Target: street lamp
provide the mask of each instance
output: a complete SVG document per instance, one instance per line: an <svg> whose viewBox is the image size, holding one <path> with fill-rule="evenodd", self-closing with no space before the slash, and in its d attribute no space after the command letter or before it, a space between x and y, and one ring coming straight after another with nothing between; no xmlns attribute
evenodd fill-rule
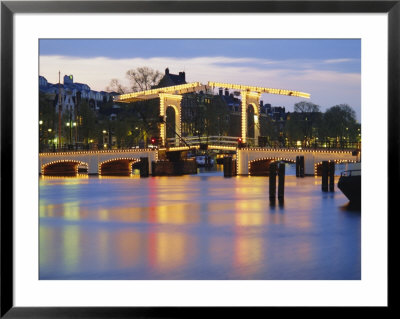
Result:
<svg viewBox="0 0 400 319"><path fill-rule="evenodd" d="M77 124L76 122L72 122L72 118L70 114L70 118L69 122L66 123L66 126L69 127L70 132L69 133L69 148L71 148L73 143L72 136L72 129L74 126L75 128Z"/></svg>
<svg viewBox="0 0 400 319"><path fill-rule="evenodd" d="M104 135L103 137L103 148L107 148L107 143L104 143L107 141L104 139ZM107 134L107 130L103 130L102 132L105 136Z"/></svg>
<svg viewBox="0 0 400 319"><path fill-rule="evenodd" d="M43 142L43 134L42 127L43 121L41 120L39 120L39 150L43 150L42 149L44 143Z"/></svg>
<svg viewBox="0 0 400 319"><path fill-rule="evenodd" d="M70 117L70 122L68 122L67 121L66 126L69 127L69 143L68 148L70 149L72 142L72 130L71 119Z"/></svg>
<svg viewBox="0 0 400 319"><path fill-rule="evenodd" d="M74 122L73 121L72 126L75 127L75 139L74 137L75 146L76 148L77 143L76 145L77 140L76 142L77 138L77 124L78 123Z"/></svg>

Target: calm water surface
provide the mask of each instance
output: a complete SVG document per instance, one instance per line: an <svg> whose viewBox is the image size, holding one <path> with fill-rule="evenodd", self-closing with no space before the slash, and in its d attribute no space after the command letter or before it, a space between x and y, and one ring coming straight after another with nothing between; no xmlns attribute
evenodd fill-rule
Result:
<svg viewBox="0 0 400 319"><path fill-rule="evenodd" d="M146 280L175 279L249 279L296 280L361 279L361 212L346 210L347 198L337 189L332 193L321 193L321 178L286 176L285 200L283 205L270 205L268 193L268 177L242 177L224 178L220 171L180 177L114 177L40 178L40 214L39 245L40 279L142 279Z"/></svg>

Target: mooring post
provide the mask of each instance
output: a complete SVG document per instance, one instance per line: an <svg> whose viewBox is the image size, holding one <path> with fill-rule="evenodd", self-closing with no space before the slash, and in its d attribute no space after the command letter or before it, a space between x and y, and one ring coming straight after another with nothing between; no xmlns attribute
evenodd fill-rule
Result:
<svg viewBox="0 0 400 319"><path fill-rule="evenodd" d="M228 156L227 156L223 158L223 163L224 177L232 177L233 173L233 168L232 170L233 165L232 161L232 157Z"/></svg>
<svg viewBox="0 0 400 319"><path fill-rule="evenodd" d="M276 193L276 172L277 168L276 163L270 163L269 168L269 197L271 201L275 201Z"/></svg>
<svg viewBox="0 0 400 319"><path fill-rule="evenodd" d="M327 161L323 161L322 164L322 191L327 192L328 190L328 180L329 162Z"/></svg>
<svg viewBox="0 0 400 319"><path fill-rule="evenodd" d="M304 160L304 156L299 156L299 163L300 177L304 177L304 168L305 164Z"/></svg>
<svg viewBox="0 0 400 319"><path fill-rule="evenodd" d="M285 165L284 163L280 163L279 165L278 174L278 198L281 202L284 198L284 194L285 178Z"/></svg>
<svg viewBox="0 0 400 319"><path fill-rule="evenodd" d="M329 190L330 192L334 192L334 180L335 166L335 162L329 162Z"/></svg>
<svg viewBox="0 0 400 319"><path fill-rule="evenodd" d="M140 177L148 177L149 175L149 161L147 157L141 157L140 160Z"/></svg>

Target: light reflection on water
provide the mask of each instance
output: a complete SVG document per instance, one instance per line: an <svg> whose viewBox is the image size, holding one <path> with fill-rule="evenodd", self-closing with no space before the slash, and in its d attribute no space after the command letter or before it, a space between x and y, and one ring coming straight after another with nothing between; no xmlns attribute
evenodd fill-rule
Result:
<svg viewBox="0 0 400 319"><path fill-rule="evenodd" d="M361 279L361 213L343 210L348 199L336 188L334 193L321 193L320 178L286 176L285 199L283 206L277 204L270 206L267 177L241 177L225 178L218 172L208 172L204 174L178 177L120 178L40 178L40 279L275 279Z"/></svg>

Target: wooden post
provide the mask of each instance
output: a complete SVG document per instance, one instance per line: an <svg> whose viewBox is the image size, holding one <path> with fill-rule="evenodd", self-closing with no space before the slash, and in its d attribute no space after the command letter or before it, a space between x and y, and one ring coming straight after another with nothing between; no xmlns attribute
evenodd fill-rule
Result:
<svg viewBox="0 0 400 319"><path fill-rule="evenodd" d="M330 192L334 192L334 178L335 166L335 162L329 162L329 190Z"/></svg>
<svg viewBox="0 0 400 319"><path fill-rule="evenodd" d="M328 178L329 162L327 161L323 161L322 164L322 190L323 192L327 192L328 190Z"/></svg>
<svg viewBox="0 0 400 319"><path fill-rule="evenodd" d="M305 163L304 160L304 156L299 156L299 160L300 164L299 162L300 177L304 177L304 167Z"/></svg>
<svg viewBox="0 0 400 319"><path fill-rule="evenodd" d="M300 156L296 156L296 177L300 177Z"/></svg>
<svg viewBox="0 0 400 319"><path fill-rule="evenodd" d="M275 201L276 193L276 172L277 168L276 163L270 163L269 168L269 199Z"/></svg>
<svg viewBox="0 0 400 319"><path fill-rule="evenodd" d="M278 176L278 198L280 201L283 200L284 196L285 172L285 165L284 163L280 163L279 165Z"/></svg>
<svg viewBox="0 0 400 319"><path fill-rule="evenodd" d="M141 157L140 160L140 177L148 177L149 175L149 162L147 157Z"/></svg>

